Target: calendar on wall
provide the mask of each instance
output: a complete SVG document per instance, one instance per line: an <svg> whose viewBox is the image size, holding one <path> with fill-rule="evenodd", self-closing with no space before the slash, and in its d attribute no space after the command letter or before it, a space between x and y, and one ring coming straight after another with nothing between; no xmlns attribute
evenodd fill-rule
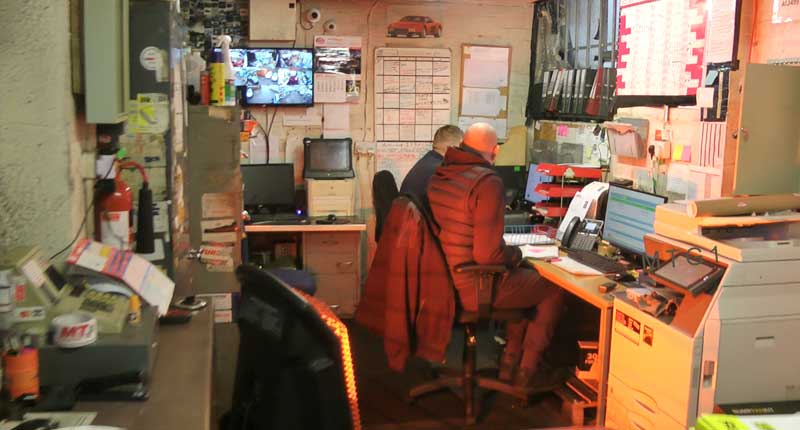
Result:
<svg viewBox="0 0 800 430"><path fill-rule="evenodd" d="M702 86L704 59L706 23L707 17L705 0L621 0L620 7L619 52L618 57L617 96L649 95L654 96L672 96L695 95L698 87Z"/></svg>
<svg viewBox="0 0 800 430"><path fill-rule="evenodd" d="M449 49L399 48L378 48L375 52L374 72L375 130L377 170L390 170L400 185L408 170L430 149L435 130L450 123L451 113L451 53Z"/></svg>

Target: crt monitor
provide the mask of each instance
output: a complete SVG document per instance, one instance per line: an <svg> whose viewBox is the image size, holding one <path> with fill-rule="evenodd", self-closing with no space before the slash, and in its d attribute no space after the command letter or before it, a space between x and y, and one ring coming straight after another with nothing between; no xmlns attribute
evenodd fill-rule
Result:
<svg viewBox="0 0 800 430"><path fill-rule="evenodd" d="M244 204L246 208L259 210L263 208L273 212L284 210L293 210L295 205L294 172L293 164L262 164L258 165L241 165L242 180L244 187Z"/></svg>
<svg viewBox="0 0 800 430"><path fill-rule="evenodd" d="M537 171L538 165L539 164L533 163L529 165L527 180L525 188L525 200L531 203L538 203L547 200L547 196L540 194L535 191L536 186L542 183L546 183L552 181L552 177L541 173Z"/></svg>
<svg viewBox="0 0 800 430"><path fill-rule="evenodd" d="M252 106L311 106L314 102L314 77L313 68L314 58L313 49L307 48L247 48L245 49L230 49L230 54L235 76L235 86L243 88L242 104Z"/></svg>
<svg viewBox="0 0 800 430"><path fill-rule="evenodd" d="M305 138L303 142L304 146L304 178L311 179L335 179L354 178L354 173L352 162L352 141L350 138L334 139L319 139Z"/></svg>
<svg viewBox="0 0 800 430"><path fill-rule="evenodd" d="M603 238L613 245L623 250L641 255L645 253L644 238L645 234L654 232L655 207L666 202L666 197L626 188L611 184L609 188L605 218L605 224L603 234Z"/></svg>

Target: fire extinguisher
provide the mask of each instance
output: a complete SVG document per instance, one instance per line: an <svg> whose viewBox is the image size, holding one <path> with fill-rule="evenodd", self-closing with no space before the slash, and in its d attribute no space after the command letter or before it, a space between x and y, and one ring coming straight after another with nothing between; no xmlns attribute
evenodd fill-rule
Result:
<svg viewBox="0 0 800 430"><path fill-rule="evenodd" d="M108 172L113 171L113 190L109 189L106 193L97 196L95 206L95 239L110 246L124 250L131 250L134 241L133 218L133 194L130 187L120 178L119 169L132 168L137 169L141 175L143 183L139 203L140 208L139 222L140 230L148 230L141 227L144 221L149 217L149 236L152 243L152 195L148 187L148 177L143 167L138 163L131 161L117 161L115 169L109 168ZM137 252L153 252L152 250L143 248L152 248L137 240Z"/></svg>

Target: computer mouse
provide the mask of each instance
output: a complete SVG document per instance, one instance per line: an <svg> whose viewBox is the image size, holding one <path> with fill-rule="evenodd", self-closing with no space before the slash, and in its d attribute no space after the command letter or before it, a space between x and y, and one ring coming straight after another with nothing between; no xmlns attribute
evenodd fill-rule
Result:
<svg viewBox="0 0 800 430"><path fill-rule="evenodd" d="M337 220L337 216L334 214L330 214L327 216L327 220L331 222L335 222Z"/></svg>

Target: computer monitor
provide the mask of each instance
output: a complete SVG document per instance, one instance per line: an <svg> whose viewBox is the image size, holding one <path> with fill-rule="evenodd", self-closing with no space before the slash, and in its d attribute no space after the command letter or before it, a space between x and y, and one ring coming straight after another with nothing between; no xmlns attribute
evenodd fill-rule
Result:
<svg viewBox="0 0 800 430"><path fill-rule="evenodd" d="M314 75L313 71L314 55L312 48L244 48L229 50L235 78L235 85L243 88L242 104L249 106L310 106L314 104ZM215 51L220 52L218 47Z"/></svg>
<svg viewBox="0 0 800 430"><path fill-rule="evenodd" d="M666 197L660 196L613 185L609 187L605 219L603 238L617 248L640 255L645 253L644 238L645 234L654 232L655 207L666 202Z"/></svg>
<svg viewBox="0 0 800 430"><path fill-rule="evenodd" d="M304 146L304 178L311 179L342 179L355 177L352 162L352 141L350 138L336 139L319 139L305 138L303 142Z"/></svg>
<svg viewBox="0 0 800 430"><path fill-rule="evenodd" d="M525 188L525 200L531 203L537 203L548 199L548 197L541 194L536 193L535 189L540 183L552 181L552 177L538 172L537 173L538 163L533 163L529 165L526 187Z"/></svg>
<svg viewBox="0 0 800 430"><path fill-rule="evenodd" d="M244 188L244 206L249 210L253 209L258 210L265 209L270 212L285 211L293 211L295 204L294 173L293 164L261 164L259 165L241 165L241 171Z"/></svg>
<svg viewBox="0 0 800 430"><path fill-rule="evenodd" d="M510 204L516 200L518 196L523 190L525 179L525 171L524 166L494 166L493 168L501 178L503 182L505 191L505 203Z"/></svg>

